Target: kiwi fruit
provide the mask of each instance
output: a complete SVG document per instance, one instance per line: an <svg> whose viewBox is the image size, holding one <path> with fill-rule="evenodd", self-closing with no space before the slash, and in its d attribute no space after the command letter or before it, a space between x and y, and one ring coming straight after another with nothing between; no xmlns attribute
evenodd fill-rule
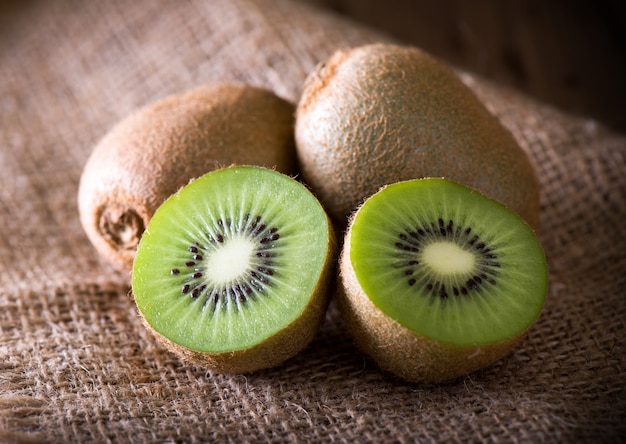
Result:
<svg viewBox="0 0 626 444"><path fill-rule="evenodd" d="M539 211L539 184L531 161L512 136L449 67L417 48L378 43L337 51L325 62L320 64L306 79L296 111L295 136L297 153L302 177L321 201L334 221L345 228L349 215L364 200L386 184L425 177L445 177L473 188L504 204L523 218L533 227L537 226Z"/></svg>
<svg viewBox="0 0 626 444"><path fill-rule="evenodd" d="M217 168L237 164L266 166L288 174L294 173L296 166L293 132L295 105L280 98L271 91L245 84L225 82L217 82L182 93L169 96L148 105L132 114L117 124L98 142L86 163L79 183L78 202L81 223L88 237L99 253L120 270L129 272L139 239L157 207L169 196L192 179Z"/></svg>
<svg viewBox="0 0 626 444"><path fill-rule="evenodd" d="M328 287L334 281L336 244L331 223L319 201L303 184L279 172L256 166L232 166L205 174L181 189L169 198L156 210L139 244L133 266L131 282L134 299L145 324L165 346L184 359L221 373L245 373L276 366L297 353L310 343L323 320L331 292Z"/></svg>
<svg viewBox="0 0 626 444"><path fill-rule="evenodd" d="M347 328L357 345L383 369L407 380L421 382L443 382L486 367L510 352L538 319L546 297L548 282L547 263L540 243L531 227L516 214L498 202L468 187L443 178L425 178L396 183L385 187L365 201L350 219L340 259L339 307Z"/></svg>

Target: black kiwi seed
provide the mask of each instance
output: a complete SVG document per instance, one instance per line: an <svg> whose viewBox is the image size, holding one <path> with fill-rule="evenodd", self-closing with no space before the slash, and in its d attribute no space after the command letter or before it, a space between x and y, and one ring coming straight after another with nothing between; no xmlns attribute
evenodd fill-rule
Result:
<svg viewBox="0 0 626 444"><path fill-rule="evenodd" d="M447 299L448 297L447 291L446 291L444 283L443 285L442 283L439 292L439 296L443 299Z"/></svg>
<svg viewBox="0 0 626 444"><path fill-rule="evenodd" d="M497 254L492 247L469 227L465 227L451 220L445 221L442 217L430 223L424 223L420 226L407 228L404 232L399 233L395 245L399 261L395 265L402 269L408 286L414 286L424 274L424 270L421 270L419 257L413 257L415 253L419 253L424 246L442 239L451 240L455 242L461 247L471 252L477 256L477 273L467 277L463 285L446 287L445 283L427 276L428 281L424 287L432 296L447 299L451 296L465 296L474 293L480 293L486 285L496 285L497 269L501 267Z"/></svg>
<svg viewBox="0 0 626 444"><path fill-rule="evenodd" d="M217 219L215 233L205 233L209 242L208 246L204 246L199 242L195 242L188 247L189 257L182 262L184 266L172 268L169 274L182 280L181 285L181 293L195 299L203 299L202 306L212 305L214 310L219 306L225 307L228 301L244 303L251 298L255 298L257 294L267 294L267 286L272 286L272 280L276 273L273 260L276 255L273 250L275 246L274 242L281 238L278 227L273 226L269 229L259 214L254 217L247 213L242 219L242 225L233 224L231 218ZM231 234L236 232L246 234L256 245L254 256L262 260L262 264L250 264L250 268L245 275L227 286L216 287L206 280L207 264L203 259L228 240Z"/></svg>

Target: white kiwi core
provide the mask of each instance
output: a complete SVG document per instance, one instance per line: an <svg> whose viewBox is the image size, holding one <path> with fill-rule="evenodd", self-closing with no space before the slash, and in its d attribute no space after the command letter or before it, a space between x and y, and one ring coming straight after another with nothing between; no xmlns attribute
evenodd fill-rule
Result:
<svg viewBox="0 0 626 444"><path fill-rule="evenodd" d="M424 247L422 258L425 263L436 273L440 275L461 275L471 273L475 266L476 259L475 255L452 242L434 242Z"/></svg>
<svg viewBox="0 0 626 444"><path fill-rule="evenodd" d="M249 269L256 245L249 239L242 236L229 238L226 242L213 252L207 260L207 267L206 276L208 280L219 286L229 284L242 275Z"/></svg>

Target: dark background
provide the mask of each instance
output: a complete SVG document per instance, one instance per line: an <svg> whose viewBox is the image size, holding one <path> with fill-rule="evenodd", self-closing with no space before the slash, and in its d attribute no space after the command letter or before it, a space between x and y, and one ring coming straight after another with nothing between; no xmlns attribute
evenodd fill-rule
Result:
<svg viewBox="0 0 626 444"><path fill-rule="evenodd" d="M622 132L626 132L626 86L626 0L571 1L555 0L345 0L299 0L318 5L382 30L395 37L420 47L456 66L513 87L533 97L556 106L571 113L593 117Z"/></svg>

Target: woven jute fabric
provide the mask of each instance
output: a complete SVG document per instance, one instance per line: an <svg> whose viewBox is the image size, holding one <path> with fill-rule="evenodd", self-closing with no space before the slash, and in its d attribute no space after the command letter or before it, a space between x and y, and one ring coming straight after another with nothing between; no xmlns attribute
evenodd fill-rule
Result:
<svg viewBox="0 0 626 444"><path fill-rule="evenodd" d="M297 101L304 78L317 63L339 48L388 39L372 30L294 2L270 0L111 1L95 2L60 0L0 4L0 441L26 442L618 442L626 437L626 236L626 138L587 118L576 118L465 73L460 75L512 133L535 164L542 186L542 212L538 232L550 264L550 290L544 312L528 336L513 353L487 369L445 384L410 384L383 373L357 351L346 337L333 303L319 335L307 349L278 368L247 375L227 376L186 364L160 346L143 327L128 291L129 276L116 272L96 254L79 224L76 200L79 176L92 147L115 123L148 102L216 80L236 80L267 87L291 101Z"/></svg>

